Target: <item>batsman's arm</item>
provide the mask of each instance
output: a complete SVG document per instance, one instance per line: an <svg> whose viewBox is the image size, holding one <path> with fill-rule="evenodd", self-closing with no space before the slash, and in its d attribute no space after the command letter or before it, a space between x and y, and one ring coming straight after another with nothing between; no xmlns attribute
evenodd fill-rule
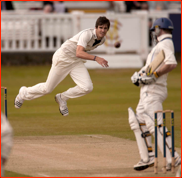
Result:
<svg viewBox="0 0 182 178"><path fill-rule="evenodd" d="M158 70L156 71L158 72L156 72L158 76L159 77L165 74L170 72L171 71L175 68L176 68L177 64L165 64Z"/></svg>
<svg viewBox="0 0 182 178"><path fill-rule="evenodd" d="M162 66L159 70L154 72L151 76L146 76L148 75L141 76L140 81L143 83L141 84L147 85L151 84L155 82L156 82L157 79L161 76L165 74L170 72L171 71L178 65L176 64L166 64Z"/></svg>
<svg viewBox="0 0 182 178"><path fill-rule="evenodd" d="M88 60L94 60L98 62L98 63L104 67L108 67L108 61L107 61L103 58L96 56L92 56L94 55L88 54L89 53L85 52L85 48L79 45L77 47L76 53L76 57L77 57Z"/></svg>
<svg viewBox="0 0 182 178"><path fill-rule="evenodd" d="M165 54L163 50L161 50L155 57L152 62L148 65L145 71L147 75L147 76L151 76L162 63L163 62L165 58Z"/></svg>

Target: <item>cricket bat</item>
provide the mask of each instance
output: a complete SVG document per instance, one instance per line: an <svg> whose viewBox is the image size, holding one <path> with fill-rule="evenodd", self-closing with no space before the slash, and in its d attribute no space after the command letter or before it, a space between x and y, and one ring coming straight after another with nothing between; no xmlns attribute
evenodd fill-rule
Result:
<svg viewBox="0 0 182 178"><path fill-rule="evenodd" d="M147 76L148 76L152 75L155 70L159 67L164 60L165 59L165 55L163 50L161 50L154 59L149 65L146 69L146 71L145 71Z"/></svg>

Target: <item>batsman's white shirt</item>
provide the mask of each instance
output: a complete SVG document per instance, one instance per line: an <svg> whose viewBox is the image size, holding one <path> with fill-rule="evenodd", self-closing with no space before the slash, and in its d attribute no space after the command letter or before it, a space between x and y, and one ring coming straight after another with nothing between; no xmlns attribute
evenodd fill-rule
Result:
<svg viewBox="0 0 182 178"><path fill-rule="evenodd" d="M165 64L177 64L176 57L175 59L174 52L174 47L172 39L172 35L170 34L165 34L158 37L158 43L152 50L149 54L147 58L146 64L144 68L146 68L152 61L161 50L164 50L165 56L165 58L163 62L158 69L164 65ZM158 78L156 82L150 85L145 85L141 87L141 94L143 94L145 92L151 93L155 93L160 95L167 96L167 81L168 73L167 73Z"/></svg>
<svg viewBox="0 0 182 178"><path fill-rule="evenodd" d="M141 87L140 92L140 99L139 103L137 107L137 112L140 113L146 113L153 118L154 112L155 111L159 110L163 110L162 106L162 102L166 99L167 95L167 81L168 73L159 77L155 83L149 85L145 85ZM146 65L140 70L145 70L145 69L152 61L158 53L162 50L164 50L165 56L165 58L163 62L159 67L159 68L165 64L177 64L177 62L174 55L174 47L171 34L165 34L158 37L158 43L152 50L149 54L147 58ZM141 117L142 121L143 121L146 119L143 117Z"/></svg>
<svg viewBox="0 0 182 178"><path fill-rule="evenodd" d="M45 83L40 83L31 87L29 87L25 88L20 91L19 92L20 97L24 100L31 100L40 97L53 91L54 88L68 75L70 75L73 80L76 84L76 86L67 90L67 91L63 92L62 95L65 99L74 98L76 98L84 95L92 91L93 87L93 85L89 74L84 64L84 60L80 58L76 57L76 50L78 45L85 47L85 51L90 51L103 44L105 40L105 37L97 44L93 46L94 43L97 38L96 33L96 29L87 29L80 32L76 35L66 41L54 54L52 60L52 66L49 73L48 77Z"/></svg>

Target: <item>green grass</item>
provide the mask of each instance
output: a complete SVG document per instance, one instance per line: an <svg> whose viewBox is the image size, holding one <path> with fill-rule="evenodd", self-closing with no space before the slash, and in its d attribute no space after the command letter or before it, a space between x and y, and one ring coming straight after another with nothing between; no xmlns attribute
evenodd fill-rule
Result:
<svg viewBox="0 0 182 178"><path fill-rule="evenodd" d="M1 73L1 86L6 86L8 89L8 118L14 130L14 136L34 136L57 135L68 135L91 134L104 134L127 139L135 140L133 132L130 128L128 121L128 113L127 109L131 106L135 110L139 100L139 88L133 85L130 80L131 75L139 69L96 70L89 70L94 86L94 90L88 95L75 99L68 100L68 105L70 114L68 117L64 117L59 113L58 106L53 97L58 93L62 92L75 85L71 78L69 76L62 82L58 85L52 93L37 99L29 101L25 101L21 109L14 109L14 99L18 93L20 86L32 86L38 83L45 81L50 68L49 66L23 66L19 67L11 66L2 66ZM180 76L181 72L180 63L177 68L169 74L168 81L168 97L163 105L165 109L173 109L175 113L175 147L181 147L181 80ZM1 110L4 106L3 99L3 92L1 89ZM10 178L12 173L6 171L6 173ZM16 173L14 177L21 177L21 175L16 176ZM167 123L169 127L169 121Z"/></svg>
<svg viewBox="0 0 182 178"><path fill-rule="evenodd" d="M26 175L25 175L13 172L9 171L5 171L5 177L31 177Z"/></svg>
<svg viewBox="0 0 182 178"><path fill-rule="evenodd" d="M20 87L24 85L27 86L32 86L38 83L45 81L50 68L49 66L20 66L22 67L3 66L1 73L1 85L8 87L8 118L14 129L14 136L23 136L62 135L95 134L105 134L128 139L135 140L133 132L132 132L128 123L128 113L127 108L131 106L134 110L136 108L139 98L139 88L133 85L130 80L131 75L138 69L128 69L106 70L89 70L94 86L94 90L89 94L79 98L67 100L70 114L68 117L64 117L59 113L57 104L54 99L56 93L62 92L75 85L71 78L68 76L65 80L60 83L52 93L37 99L29 101L25 101L21 109L14 109L14 99L16 96ZM169 74L168 83L168 97L164 103L164 109L173 109L175 112L175 142L177 147L180 147L181 133L181 86L180 71L181 73L180 64L176 69ZM1 90L1 97L3 97L3 93Z"/></svg>

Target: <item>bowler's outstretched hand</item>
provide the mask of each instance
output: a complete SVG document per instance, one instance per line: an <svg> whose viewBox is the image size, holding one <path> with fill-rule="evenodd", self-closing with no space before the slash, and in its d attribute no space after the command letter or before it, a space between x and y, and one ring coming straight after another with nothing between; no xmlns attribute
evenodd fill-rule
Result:
<svg viewBox="0 0 182 178"><path fill-rule="evenodd" d="M95 62L96 60L98 64L99 63L102 67L109 67L108 62L108 61L103 58L100 57L96 57Z"/></svg>

